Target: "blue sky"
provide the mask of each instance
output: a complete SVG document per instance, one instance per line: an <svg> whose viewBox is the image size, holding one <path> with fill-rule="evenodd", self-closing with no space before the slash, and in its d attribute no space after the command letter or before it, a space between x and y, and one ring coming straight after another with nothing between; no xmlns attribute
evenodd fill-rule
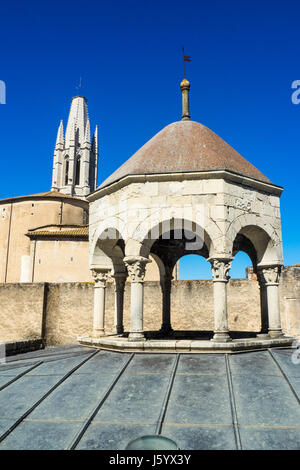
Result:
<svg viewBox="0 0 300 470"><path fill-rule="evenodd" d="M0 105L1 159L2 164L0 194L2 198L50 190L53 148L60 119L66 121L72 96L78 94L77 86L82 76L83 89L81 93L87 96L92 127L99 124L100 152L99 183L118 167L152 136L169 123L180 119L181 105L179 84L183 76L181 50L182 44L192 61L187 67L187 75L191 83L191 116L217 133L273 181L285 188L281 202L285 265L300 262L299 221L299 165L300 105L291 104L291 83L300 78L299 44L300 1L221 1L207 2L195 0L186 3L176 0L92 2L62 1L42 2L7 2L1 6L0 53L0 79L5 81L7 88L7 105ZM186 259L181 268L182 278L205 277L205 268ZM241 276L248 261L242 253L233 265L232 277Z"/></svg>

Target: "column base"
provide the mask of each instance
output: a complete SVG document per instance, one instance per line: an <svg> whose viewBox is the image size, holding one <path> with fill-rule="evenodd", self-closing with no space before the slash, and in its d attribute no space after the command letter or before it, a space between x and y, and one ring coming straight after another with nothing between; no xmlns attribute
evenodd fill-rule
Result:
<svg viewBox="0 0 300 470"><path fill-rule="evenodd" d="M96 338L105 336L105 330L103 329L96 329L98 330L94 330L93 333L93 337Z"/></svg>
<svg viewBox="0 0 300 470"><path fill-rule="evenodd" d="M129 342L144 341L145 339L144 333L142 332L133 332L129 334L128 339Z"/></svg>
<svg viewBox="0 0 300 470"><path fill-rule="evenodd" d="M210 340L213 342L231 342L232 340L232 339L227 332L215 332L213 338Z"/></svg>
<svg viewBox="0 0 300 470"><path fill-rule="evenodd" d="M260 333L255 336L259 339L270 339L270 337L268 333L266 332L262 332L264 333Z"/></svg>
<svg viewBox="0 0 300 470"><path fill-rule="evenodd" d="M278 338L283 336L283 333L281 329L269 329L268 336L272 338Z"/></svg>

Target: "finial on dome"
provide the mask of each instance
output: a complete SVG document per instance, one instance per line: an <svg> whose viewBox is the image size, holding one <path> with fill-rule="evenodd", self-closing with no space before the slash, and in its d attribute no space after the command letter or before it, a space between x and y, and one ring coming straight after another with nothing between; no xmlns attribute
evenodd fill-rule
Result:
<svg viewBox="0 0 300 470"><path fill-rule="evenodd" d="M185 77L180 84L180 86L182 93L182 116L181 120L190 120L189 107L189 95L190 83Z"/></svg>
<svg viewBox="0 0 300 470"><path fill-rule="evenodd" d="M186 70L185 63L187 62L191 62L191 56L187 56L184 51L184 47L182 47L183 62L184 68L184 78L181 83L180 86L182 93L182 120L190 120L189 109L189 95L190 83L186 78Z"/></svg>

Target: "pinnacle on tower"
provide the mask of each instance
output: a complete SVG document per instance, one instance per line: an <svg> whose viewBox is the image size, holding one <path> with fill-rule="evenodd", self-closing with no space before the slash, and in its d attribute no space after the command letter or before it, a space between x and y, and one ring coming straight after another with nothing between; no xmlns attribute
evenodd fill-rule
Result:
<svg viewBox="0 0 300 470"><path fill-rule="evenodd" d="M63 127L63 122L61 119L60 124L58 130L56 142L55 148L56 147L59 145L63 145L64 144Z"/></svg>
<svg viewBox="0 0 300 470"><path fill-rule="evenodd" d="M94 145L95 135L93 137L93 144L91 147L90 125L87 106L87 99L82 96L77 96L72 99L65 135L65 139L63 133L63 123L61 121L58 131L54 154L54 159L52 185L51 190L59 191L65 194L81 197L85 197L96 188L97 172L98 144Z"/></svg>

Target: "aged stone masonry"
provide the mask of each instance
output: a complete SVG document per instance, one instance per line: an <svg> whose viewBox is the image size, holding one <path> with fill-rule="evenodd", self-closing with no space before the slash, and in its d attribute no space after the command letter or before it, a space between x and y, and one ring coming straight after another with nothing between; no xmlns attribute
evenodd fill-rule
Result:
<svg viewBox="0 0 300 470"><path fill-rule="evenodd" d="M34 341L43 338L45 345L63 345L76 343L78 337L93 337L94 294L94 283L7 283L0 285L0 339L7 343L19 341ZM213 311L214 307L213 296L214 280L175 281L171 281L172 296L166 307L164 301L166 294L161 291L161 284L156 281L144 281L144 316L143 321L144 333L146 337L153 331L157 331L159 336L182 342L184 336L190 340L201 331L203 338L212 338L214 325ZM232 337L244 331L243 335L255 337L255 332L261 332L264 320L261 316L259 282L252 276L246 279L231 279L227 283L228 326ZM117 287L113 278L108 278L105 290L105 335L115 335L130 331L131 302L131 284L129 279L122 290L122 277ZM282 314L282 327L285 334L300 338L300 266L283 267L280 285L280 307ZM169 329L161 334L164 317L166 325L170 325L174 332L172 337ZM116 317L116 305L120 306Z"/></svg>

